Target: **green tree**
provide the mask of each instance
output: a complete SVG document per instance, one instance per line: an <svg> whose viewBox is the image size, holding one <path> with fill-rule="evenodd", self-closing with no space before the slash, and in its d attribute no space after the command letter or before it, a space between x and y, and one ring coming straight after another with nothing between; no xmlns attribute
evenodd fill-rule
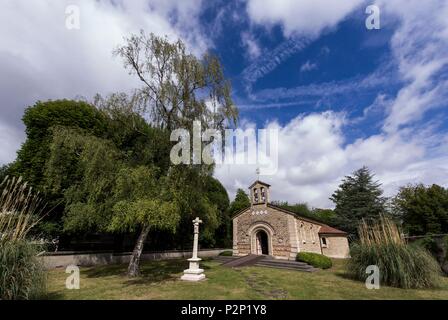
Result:
<svg viewBox="0 0 448 320"><path fill-rule="evenodd" d="M303 203L290 204L286 201L273 201L272 203L277 206L282 208L296 213L299 215L306 217L312 218L313 216L312 212L308 205L309 204Z"/></svg>
<svg viewBox="0 0 448 320"><path fill-rule="evenodd" d="M113 207L113 215L109 226L109 230L114 231L141 231L136 243L128 268L128 276L135 276L139 275L139 263L145 240L151 230L167 230L174 232L180 219L180 215L179 208L174 200L170 187L165 176L158 178L157 168L151 169L145 166L140 166L135 168L125 168L121 169L117 176L114 188L114 195L117 200Z"/></svg>
<svg viewBox="0 0 448 320"><path fill-rule="evenodd" d="M114 199L111 197L117 173L125 166L122 155L119 150L111 141L93 136L79 129L63 127L57 127L52 130L54 134L45 173L47 183L55 193L60 192L64 195L65 212L63 220L65 232L70 233L106 231L109 225Z"/></svg>
<svg viewBox="0 0 448 320"><path fill-rule="evenodd" d="M145 240L151 230L174 230L179 220L179 210L165 175L160 176L160 169L154 166L133 166L128 157L128 153L118 149L112 141L90 135L83 130L63 127L55 127L53 141L50 148L50 156L47 166L46 178L49 184L59 193L63 189L65 205L64 231L69 233L76 232L139 232L128 270L128 276L137 276L139 272L139 263ZM76 172L76 177L67 177L66 172ZM77 181L69 187L64 187L67 181ZM77 168L74 170L67 170L67 165Z"/></svg>
<svg viewBox="0 0 448 320"><path fill-rule="evenodd" d="M15 176L20 176L44 195L49 207L54 208L51 215L47 217L37 226L36 231L46 236L54 236L62 231L62 217L64 210L64 188L59 188L58 191L45 180L45 172L48 158L53 137L53 127L63 126L82 129L93 135L100 136L104 135L106 125L104 114L93 106L85 102L68 100L54 100L56 101L39 102L27 108L22 119L26 127L26 140L18 152L16 161L9 166L8 173ZM65 177L66 187L70 186L77 176L74 167L70 167L69 159L65 159L68 161L65 167Z"/></svg>
<svg viewBox="0 0 448 320"><path fill-rule="evenodd" d="M54 100L56 101L38 102L33 106L27 108L22 119L26 127L26 131L27 139L18 152L16 160L11 169L12 173L16 175L20 175L33 186L42 190L44 182L43 176L51 142L53 135L52 128L56 126L61 126L74 127L84 129L95 135L101 135L104 131L105 126L103 114L94 107L82 101L62 100Z"/></svg>
<svg viewBox="0 0 448 320"><path fill-rule="evenodd" d="M325 209L313 208L311 209L307 203L301 203L291 204L286 201L273 201L272 203L277 206L290 211L294 212L303 217L306 217L323 223L332 225L335 224L335 215L332 209Z"/></svg>
<svg viewBox="0 0 448 320"><path fill-rule="evenodd" d="M206 195L212 204L216 204L219 216L219 225L216 230L214 239L218 242L214 244L224 247L227 247L231 245L232 237L232 224L231 217L228 210L230 203L228 195L226 190L222 184L216 179L210 176L207 176L205 182Z"/></svg>
<svg viewBox="0 0 448 320"><path fill-rule="evenodd" d="M435 234L448 233L448 190L438 185L425 186L422 184L403 186L392 200L392 213L401 221L406 232L412 235L424 235L430 233Z"/></svg>
<svg viewBox="0 0 448 320"><path fill-rule="evenodd" d="M352 235L356 235L357 226L361 219L377 219L381 213L384 213L384 206L385 200L382 196L382 192L379 181L374 181L374 176L366 166L356 171L350 176L345 177L339 187L330 198L336 205L334 210L335 218L338 227Z"/></svg>
<svg viewBox="0 0 448 320"><path fill-rule="evenodd" d="M190 248L192 243L192 225L191 221L196 217L200 217L203 222L200 237L201 244L209 246L214 246L217 240L215 233L221 222L219 207L219 203L214 203L207 187L207 182L211 178L208 172L202 172L193 166L173 166L170 170L170 182L173 187L176 200L180 207L182 214L176 242L182 248Z"/></svg>
<svg viewBox="0 0 448 320"><path fill-rule="evenodd" d="M236 193L235 199L231 203L229 208L230 216L232 216L239 211L246 208L250 206L250 202L249 197L246 192L242 189L238 189Z"/></svg>
<svg viewBox="0 0 448 320"><path fill-rule="evenodd" d="M222 130L230 123L236 124L238 112L232 101L230 83L225 77L219 59L214 56L207 54L200 59L187 52L184 44L179 40L173 43L152 34L148 36L142 31L139 35L133 35L126 39L126 43L115 50L115 54L123 58L125 67L141 81L142 85L133 99L138 108L152 124L161 129L171 130L181 128L192 131L193 121L200 119L203 129L210 128ZM204 176L211 175L213 170L213 165L201 164L189 167L170 166L168 173L173 177L174 195L182 213L181 225L185 227L191 227L191 219L198 214L204 222L203 237L211 239L219 223L219 215L217 206L204 196L205 190Z"/></svg>
<svg viewBox="0 0 448 320"><path fill-rule="evenodd" d="M316 219L330 225L336 225L336 220L335 222L336 216L333 209L328 209L314 208L312 211L313 215L317 218Z"/></svg>
<svg viewBox="0 0 448 320"><path fill-rule="evenodd" d="M158 37L153 34L146 35L142 30L139 35L133 35L126 39L126 44L116 49L114 54L123 58L125 67L140 80L143 85L138 91L139 103L143 112L147 114L153 123L160 127L170 130L178 128L191 128L193 120L199 120L207 126L219 129L224 128L229 120L236 124L238 116L238 109L234 106L231 96L231 88L230 81L225 78L219 59L215 56L206 54L200 59L187 52L184 43L180 40L173 42L168 41L167 38Z"/></svg>

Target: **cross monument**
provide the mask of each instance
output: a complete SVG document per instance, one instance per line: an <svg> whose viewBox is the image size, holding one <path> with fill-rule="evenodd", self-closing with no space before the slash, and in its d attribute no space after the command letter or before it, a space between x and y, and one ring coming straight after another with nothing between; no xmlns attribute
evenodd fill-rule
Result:
<svg viewBox="0 0 448 320"><path fill-rule="evenodd" d="M193 253L192 258L188 259L189 263L189 269L184 270L184 274L181 278L182 280L191 281L197 281L205 279L205 275L203 272L204 270L199 268L199 262L202 260L197 256L198 252L198 244L199 224L203 222L198 217L192 221L194 226L194 232Z"/></svg>

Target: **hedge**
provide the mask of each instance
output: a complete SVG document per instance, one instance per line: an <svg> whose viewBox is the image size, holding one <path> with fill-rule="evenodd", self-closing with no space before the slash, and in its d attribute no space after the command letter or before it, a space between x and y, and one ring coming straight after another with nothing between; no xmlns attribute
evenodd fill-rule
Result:
<svg viewBox="0 0 448 320"><path fill-rule="evenodd" d="M323 255L315 253L305 252L299 252L296 257L296 261L304 262L313 266L314 267L323 269L327 269L332 267L332 260L329 258Z"/></svg>

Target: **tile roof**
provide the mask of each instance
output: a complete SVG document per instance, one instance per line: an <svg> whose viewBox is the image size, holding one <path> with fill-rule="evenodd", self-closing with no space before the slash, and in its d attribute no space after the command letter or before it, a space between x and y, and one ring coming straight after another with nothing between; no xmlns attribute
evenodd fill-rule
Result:
<svg viewBox="0 0 448 320"><path fill-rule="evenodd" d="M343 231L337 229L329 226L328 225L324 225L320 228L319 233L320 234L337 234L346 235L347 233Z"/></svg>

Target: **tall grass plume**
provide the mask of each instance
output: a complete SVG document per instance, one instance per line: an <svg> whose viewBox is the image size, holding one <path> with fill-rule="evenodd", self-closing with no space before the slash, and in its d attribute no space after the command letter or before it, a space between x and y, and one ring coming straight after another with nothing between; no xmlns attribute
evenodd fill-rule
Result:
<svg viewBox="0 0 448 320"><path fill-rule="evenodd" d="M366 268L370 265L375 265L379 267L380 277L380 284L403 288L430 288L436 286L440 269L437 263L428 251L422 248L407 245L397 225L390 219L382 215L377 221L372 222L362 221L358 228L359 241L352 246L350 254L351 258L347 265L347 273L352 277L361 281L365 281L367 277Z"/></svg>
<svg viewBox="0 0 448 320"><path fill-rule="evenodd" d="M38 246L29 240L29 236L30 232L41 220L45 215L45 207L38 193L33 192L32 188L21 178L12 177L12 178L7 177L0 184L0 300L33 299L42 297L45 293L45 281L46 275L41 263L37 257L38 250Z"/></svg>

